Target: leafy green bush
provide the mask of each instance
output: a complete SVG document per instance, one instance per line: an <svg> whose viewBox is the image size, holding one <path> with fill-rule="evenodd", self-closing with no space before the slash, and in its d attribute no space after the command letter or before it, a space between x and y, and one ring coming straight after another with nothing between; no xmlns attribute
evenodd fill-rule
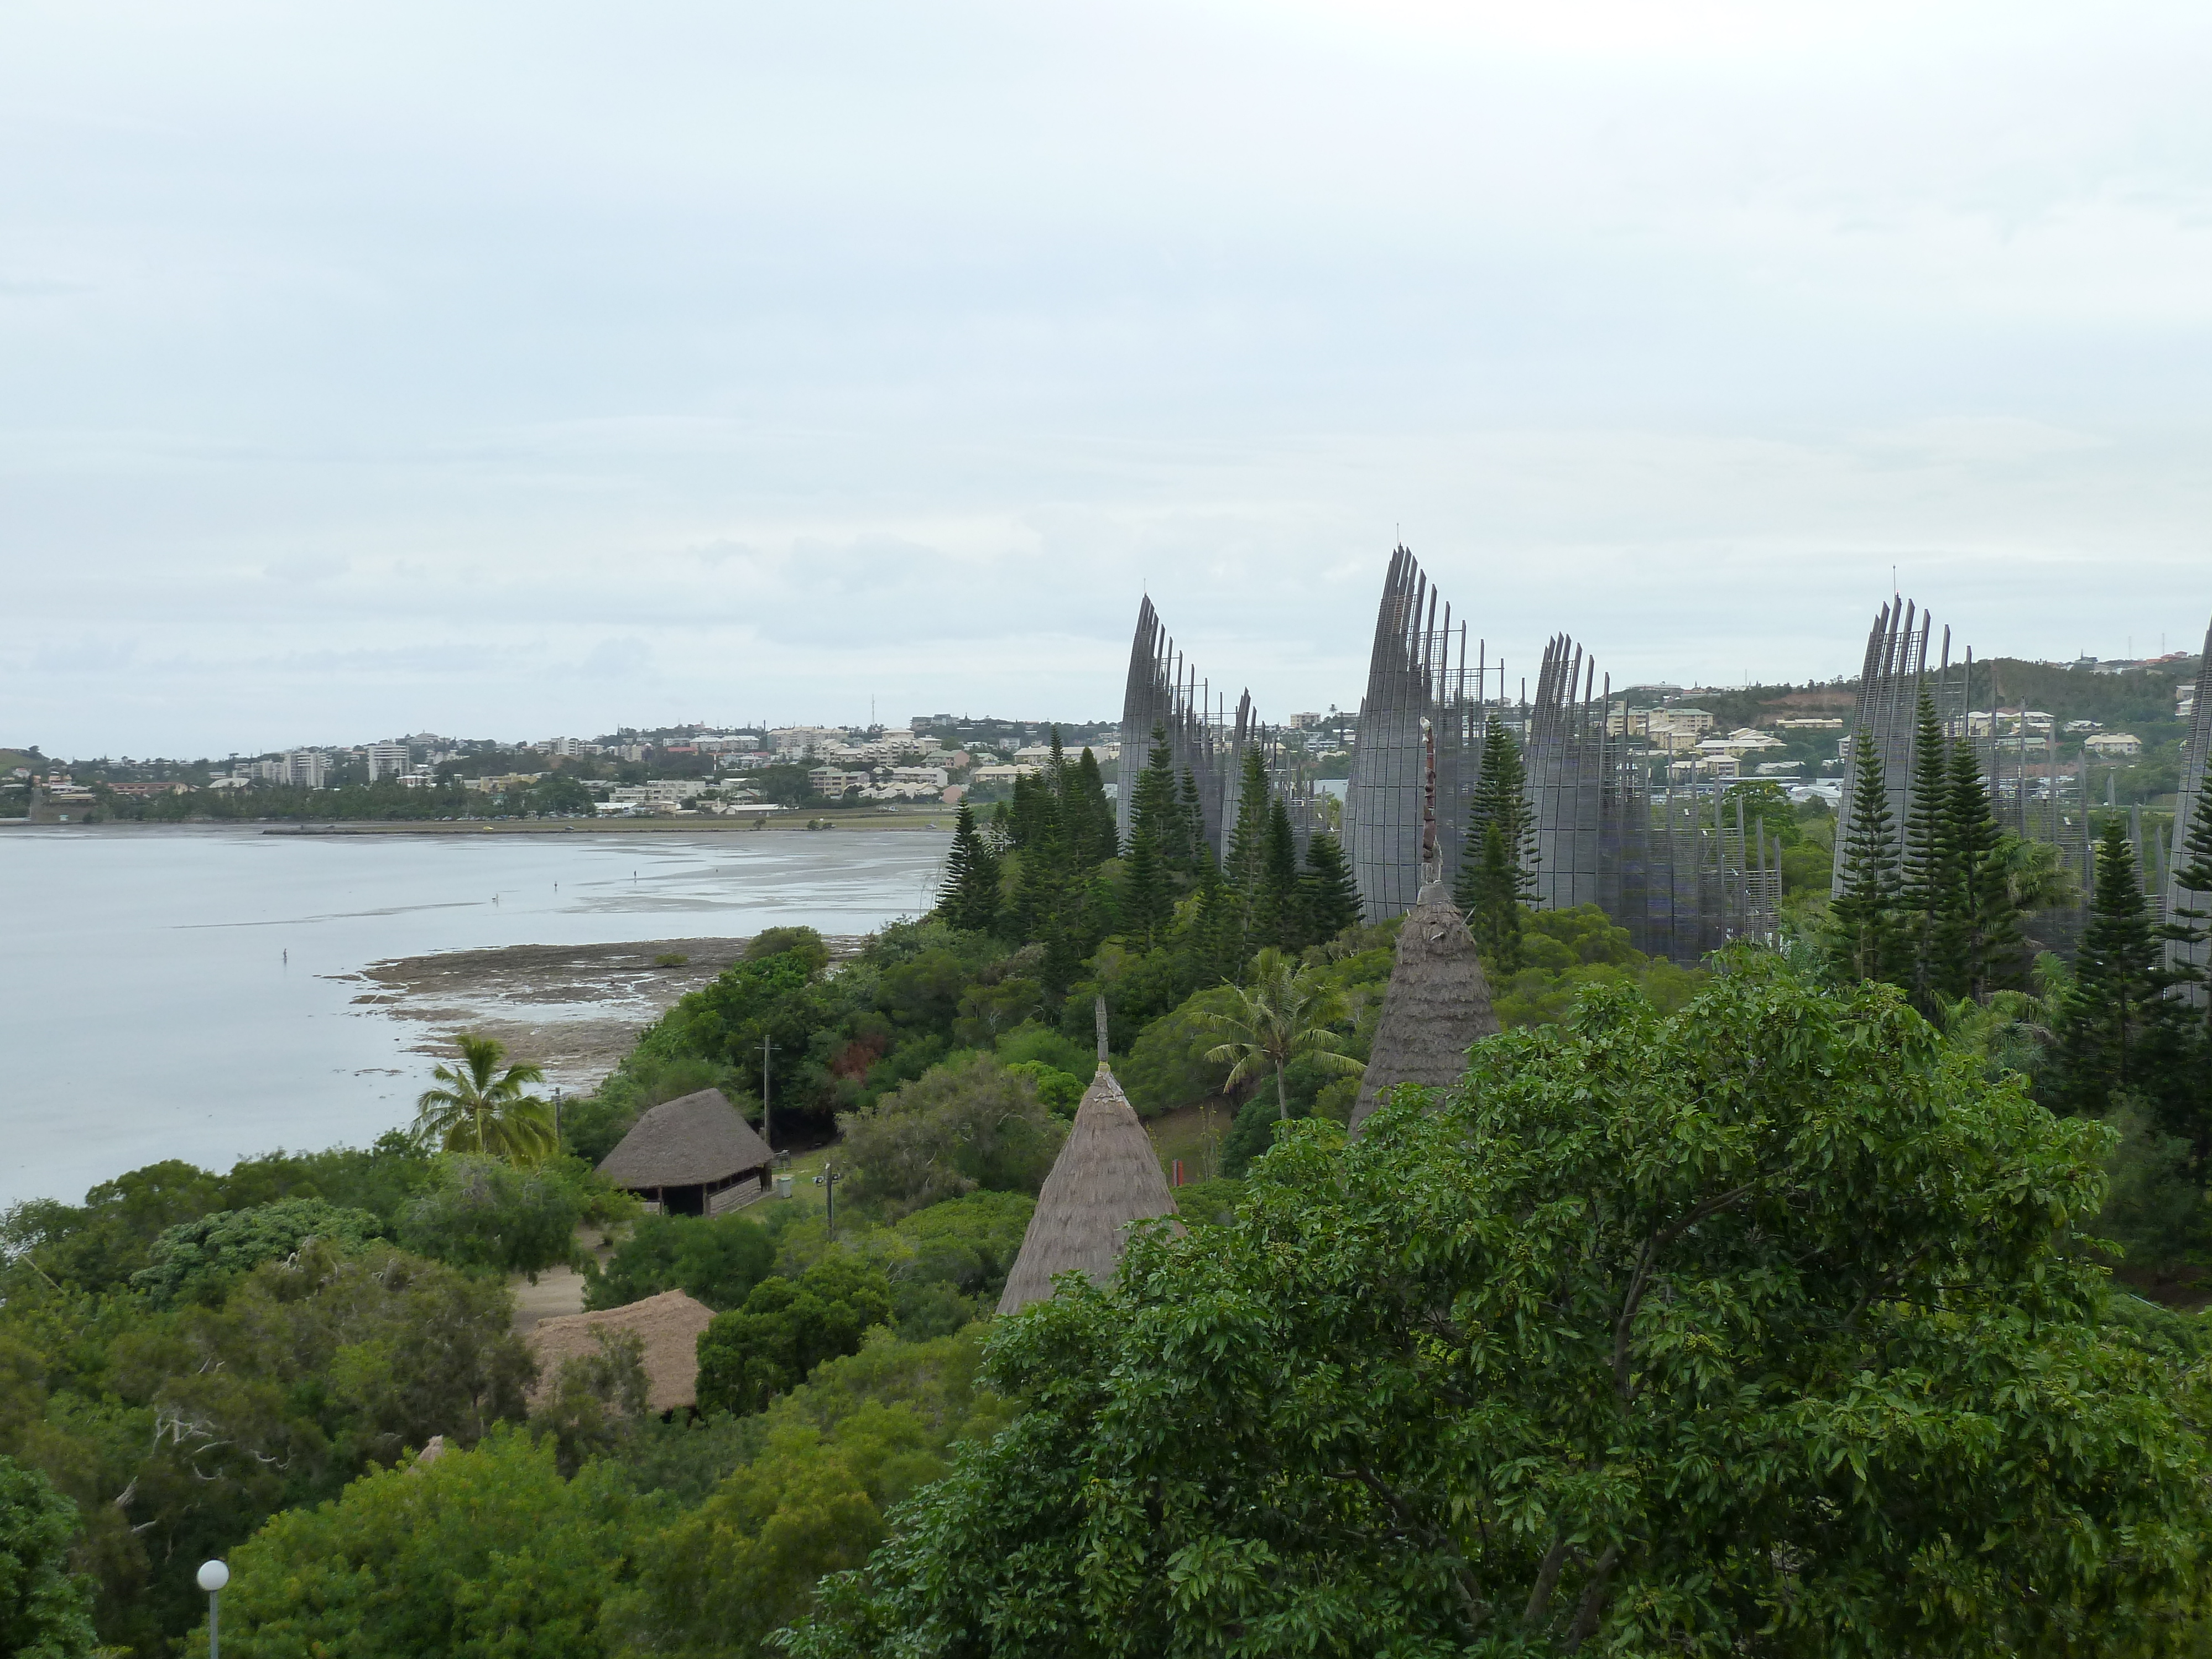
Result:
<svg viewBox="0 0 2212 1659"><path fill-rule="evenodd" d="M949 1285L964 1295L994 1303L1018 1253L1035 1206L1034 1198L1021 1193L982 1191L939 1203L906 1216L890 1231L913 1252L893 1273L896 1279Z"/></svg>
<svg viewBox="0 0 2212 1659"><path fill-rule="evenodd" d="M1234 1210L1246 1193L1245 1182L1224 1176L1190 1182L1173 1191L1178 1218L1186 1227L1226 1224L1234 1219Z"/></svg>
<svg viewBox="0 0 2212 1659"><path fill-rule="evenodd" d="M671 1289L679 1289L719 1312L738 1307L775 1265L775 1244L765 1229L740 1212L710 1218L647 1216L637 1221L631 1237L617 1249L603 1271L589 1270L586 1306L592 1310L620 1307Z"/></svg>
<svg viewBox="0 0 2212 1659"><path fill-rule="evenodd" d="M773 1398L798 1386L821 1361L857 1351L866 1328L887 1322L892 1311L886 1275L850 1252L839 1252L811 1267L796 1279L771 1277L755 1287L739 1310L719 1314L698 1340L697 1401L702 1410L750 1413L763 1410Z"/></svg>
<svg viewBox="0 0 2212 1659"><path fill-rule="evenodd" d="M595 1659L609 1651L599 1632L602 1601L629 1582L635 1558L662 1507L632 1492L614 1465L587 1463L573 1480L561 1478L554 1443L510 1430L470 1450L449 1449L435 1462L374 1472L353 1483L336 1502L282 1513L230 1554L233 1579L224 1595L223 1651L240 1659L273 1659L340 1651L358 1659L418 1659L422 1655L477 1653Z"/></svg>
<svg viewBox="0 0 2212 1659"><path fill-rule="evenodd" d="M1194 994L1173 1011L1144 1027L1116 1075L1132 1103L1142 1116L1150 1117L1219 1094L1225 1086L1231 1063L1206 1060L1206 1054L1223 1042L1220 1032L1204 1023L1207 1015L1228 1012L1235 1006L1233 993L1223 986Z"/></svg>
<svg viewBox="0 0 2212 1659"><path fill-rule="evenodd" d="M341 1208L316 1198L295 1198L240 1210L222 1211L167 1229L156 1239L149 1253L151 1265L132 1274L131 1284L160 1307L188 1301L219 1304L234 1283L265 1261L293 1255L310 1239L321 1239L339 1252L356 1249L383 1233L379 1218L365 1211Z"/></svg>
<svg viewBox="0 0 2212 1659"><path fill-rule="evenodd" d="M1029 1078L1041 1103L1055 1116L1073 1120L1086 1088L1083 1079L1038 1060L1010 1063L1006 1069L1012 1074Z"/></svg>
<svg viewBox="0 0 2212 1659"><path fill-rule="evenodd" d="M531 1274L580 1259L574 1232L590 1206L582 1188L588 1173L577 1160L555 1160L536 1170L520 1171L499 1159L469 1154L448 1154L439 1157L428 1188L404 1212L399 1226L400 1241L409 1250L459 1267Z"/></svg>
<svg viewBox="0 0 2212 1659"><path fill-rule="evenodd" d="M1066 1131L1063 1125L1042 1104L1029 1078L1015 1073L990 1054L969 1054L944 1064L866 1109L838 1115L852 1179L848 1192L855 1201L893 1217L976 1188L1033 1192L1042 1184Z"/></svg>
<svg viewBox="0 0 2212 1659"><path fill-rule="evenodd" d="M1282 1120L1272 1090L1264 1090L1242 1107L1220 1146L1220 1167L1223 1177L1241 1182L1253 1162L1273 1146ZM1310 1109L1292 1101L1288 1121L1293 1121L1313 1115Z"/></svg>
<svg viewBox="0 0 2212 1659"><path fill-rule="evenodd" d="M2136 1096L2122 1095L2106 1121L2114 1132L2114 1140L2105 1166L2110 1186L2092 1231L2121 1247L2127 1265L2157 1271L2177 1267L2203 1243L2206 1200L2200 1183L2190 1176L2191 1148L2186 1139L2161 1133L2147 1104Z"/></svg>
<svg viewBox="0 0 2212 1659"><path fill-rule="evenodd" d="M91 1616L91 1584L70 1571L67 1557L77 1525L76 1508L40 1474L0 1455L0 1652L21 1659L90 1659L98 1647Z"/></svg>

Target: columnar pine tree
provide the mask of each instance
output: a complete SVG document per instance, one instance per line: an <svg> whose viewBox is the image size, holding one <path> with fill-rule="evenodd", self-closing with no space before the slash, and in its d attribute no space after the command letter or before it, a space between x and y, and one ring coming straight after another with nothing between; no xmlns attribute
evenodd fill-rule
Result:
<svg viewBox="0 0 2212 1659"><path fill-rule="evenodd" d="M1324 831L1315 831L1309 842L1304 871L1301 878L1301 896L1308 933L1316 942L1325 942L1359 921L1360 904L1356 884L1336 837Z"/></svg>
<svg viewBox="0 0 2212 1659"><path fill-rule="evenodd" d="M1265 759L1256 747L1246 750L1241 769L1237 814L1231 830L1224 876L1241 900L1249 905L1255 902L1265 860L1271 785Z"/></svg>
<svg viewBox="0 0 2212 1659"><path fill-rule="evenodd" d="M1208 839L1199 787L1193 770L1186 767L1182 775L1178 805L1182 828L1182 850L1184 860L1181 868L1195 878L1206 865L1218 862L1214 848Z"/></svg>
<svg viewBox="0 0 2212 1659"><path fill-rule="evenodd" d="M2020 988L2024 977L2024 956L2019 917L2011 899L2002 840L1975 750L1963 737L1953 745L1949 774L1949 832L1956 891L1954 926L1956 957L1964 975L1963 994L1984 999L1993 990Z"/></svg>
<svg viewBox="0 0 2212 1659"><path fill-rule="evenodd" d="M1174 900L1168 884L1168 876L1157 853L1153 833L1149 824L1133 825L1123 869L1122 926L1127 933L1141 940L1147 950L1156 942L1158 932L1171 917Z"/></svg>
<svg viewBox="0 0 2212 1659"><path fill-rule="evenodd" d="M1164 726L1155 725L1147 764L1134 780L1131 801L1131 832L1133 839L1140 830L1149 831L1154 854L1164 872L1188 874L1190 865L1188 839L1180 810L1170 743Z"/></svg>
<svg viewBox="0 0 2212 1659"><path fill-rule="evenodd" d="M2063 1103L2078 1112L2101 1113L2117 1091L2143 1089L2160 1080L2148 1074L2146 1053L2154 1050L2164 1000L2160 949L2149 916L2133 850L2119 817L2109 818L2096 848L2095 881L2091 915L2075 961L2075 983L2062 1011L2057 1035Z"/></svg>
<svg viewBox="0 0 2212 1659"><path fill-rule="evenodd" d="M1468 827L1454 892L1455 903L1466 914L1480 949L1502 970L1510 972L1519 966L1522 904L1534 896L1535 836L1533 811L1528 800L1523 763L1514 737L1493 717L1486 726L1476 786L1470 799Z"/></svg>
<svg viewBox="0 0 2212 1659"><path fill-rule="evenodd" d="M971 809L963 803L958 809L953 838L939 891L939 908L945 920L955 927L975 932L989 932L995 923L1000 905L1000 864L977 829Z"/></svg>
<svg viewBox="0 0 2212 1659"><path fill-rule="evenodd" d="M1267 810L1261 867L1254 898L1250 933L1256 944L1294 951L1316 940L1309 937L1301 898L1299 871L1295 836L1285 802L1279 797L1272 800Z"/></svg>
<svg viewBox="0 0 2212 1659"><path fill-rule="evenodd" d="M1077 761L1062 769L1066 782L1061 804L1062 823L1066 825L1073 854L1086 867L1116 856L1118 849L1114 806L1106 795L1100 766L1091 750L1086 746Z"/></svg>
<svg viewBox="0 0 2212 1659"><path fill-rule="evenodd" d="M1853 739L1857 765L1850 830L1842 850L1841 882L1831 906L1827 941L1829 959L1838 975L1848 980L1898 981L1902 975L1905 959L1899 914L1899 859L1894 820L1888 800L1881 757L1863 727Z"/></svg>
<svg viewBox="0 0 2212 1659"><path fill-rule="evenodd" d="M1948 748L1932 697L1923 687L1920 696L1903 846L1900 906L1909 957L1907 987L1915 1006L1931 1013L1963 994L1964 975L1958 923L1958 878L1953 842Z"/></svg>

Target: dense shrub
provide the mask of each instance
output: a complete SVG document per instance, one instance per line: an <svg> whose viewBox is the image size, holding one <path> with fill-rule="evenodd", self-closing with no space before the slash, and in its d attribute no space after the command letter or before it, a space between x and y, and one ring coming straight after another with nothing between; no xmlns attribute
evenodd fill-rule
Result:
<svg viewBox="0 0 2212 1659"><path fill-rule="evenodd" d="M219 1212L167 1229L149 1250L150 1265L131 1275L131 1284L159 1307L185 1301L219 1304L234 1282L266 1261L292 1256L309 1240L320 1239L339 1251L356 1249L384 1232L379 1218L365 1211L341 1208L316 1198L295 1198L240 1210Z"/></svg>
<svg viewBox="0 0 2212 1659"><path fill-rule="evenodd" d="M699 1340L698 1404L702 1410L748 1413L764 1410L773 1398L796 1387L823 1360L856 1352L867 1328L889 1322L892 1311L887 1277L851 1251L827 1256L795 1279L774 1276L757 1284L739 1309L718 1315Z"/></svg>
<svg viewBox="0 0 2212 1659"><path fill-rule="evenodd" d="M616 1308L671 1289L679 1289L719 1312L738 1307L775 1265L775 1245L765 1228L741 1213L709 1218L647 1216L639 1219L630 1237L616 1250L603 1272L591 1271L586 1304L591 1310Z"/></svg>
<svg viewBox="0 0 2212 1659"><path fill-rule="evenodd" d="M574 1231L590 1207L580 1184L586 1172L578 1160L563 1160L534 1171L520 1171L497 1158L470 1154L448 1154L439 1157L429 1185L401 1215L400 1241L411 1251L461 1267L532 1273L579 1260Z"/></svg>
<svg viewBox="0 0 2212 1659"><path fill-rule="evenodd" d="M854 1200L890 1217L976 1189L1033 1192L1041 1185L1065 1133L1064 1126L1042 1105L1030 1079L1011 1071L989 1054L972 1054L946 1063L868 1108L839 1116L851 1178L848 1192Z"/></svg>

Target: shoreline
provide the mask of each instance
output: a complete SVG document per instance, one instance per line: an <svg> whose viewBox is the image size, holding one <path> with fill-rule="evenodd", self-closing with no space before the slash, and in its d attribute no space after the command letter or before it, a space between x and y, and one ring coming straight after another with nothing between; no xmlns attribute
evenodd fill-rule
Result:
<svg viewBox="0 0 2212 1659"><path fill-rule="evenodd" d="M805 817L797 815L790 821L734 819L703 815L693 817L606 818L599 820L504 821L489 819L340 821L327 824L205 818L171 822L106 819L92 823L0 820L0 829L68 833L87 830L151 833L228 830L273 836L310 837L329 836L530 835L675 835L763 833L809 833ZM951 834L957 809L948 809L933 816L921 814L841 816L832 811L809 815L825 827L814 832L863 830Z"/></svg>

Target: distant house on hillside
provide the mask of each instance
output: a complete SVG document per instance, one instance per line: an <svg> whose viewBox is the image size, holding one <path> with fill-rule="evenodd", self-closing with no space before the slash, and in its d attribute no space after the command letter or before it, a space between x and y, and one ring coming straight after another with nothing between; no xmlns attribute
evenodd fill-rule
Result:
<svg viewBox="0 0 2212 1659"><path fill-rule="evenodd" d="M769 1190L773 1155L767 1145L718 1090L708 1089L657 1105L647 1111L599 1167L599 1174L642 1199L649 1209L672 1215L718 1214L758 1199Z"/></svg>
<svg viewBox="0 0 2212 1659"><path fill-rule="evenodd" d="M2130 757L2142 755L2143 748L2142 741L2132 733L2112 732L2092 735L2084 740L2084 747L2090 754L2105 758Z"/></svg>

